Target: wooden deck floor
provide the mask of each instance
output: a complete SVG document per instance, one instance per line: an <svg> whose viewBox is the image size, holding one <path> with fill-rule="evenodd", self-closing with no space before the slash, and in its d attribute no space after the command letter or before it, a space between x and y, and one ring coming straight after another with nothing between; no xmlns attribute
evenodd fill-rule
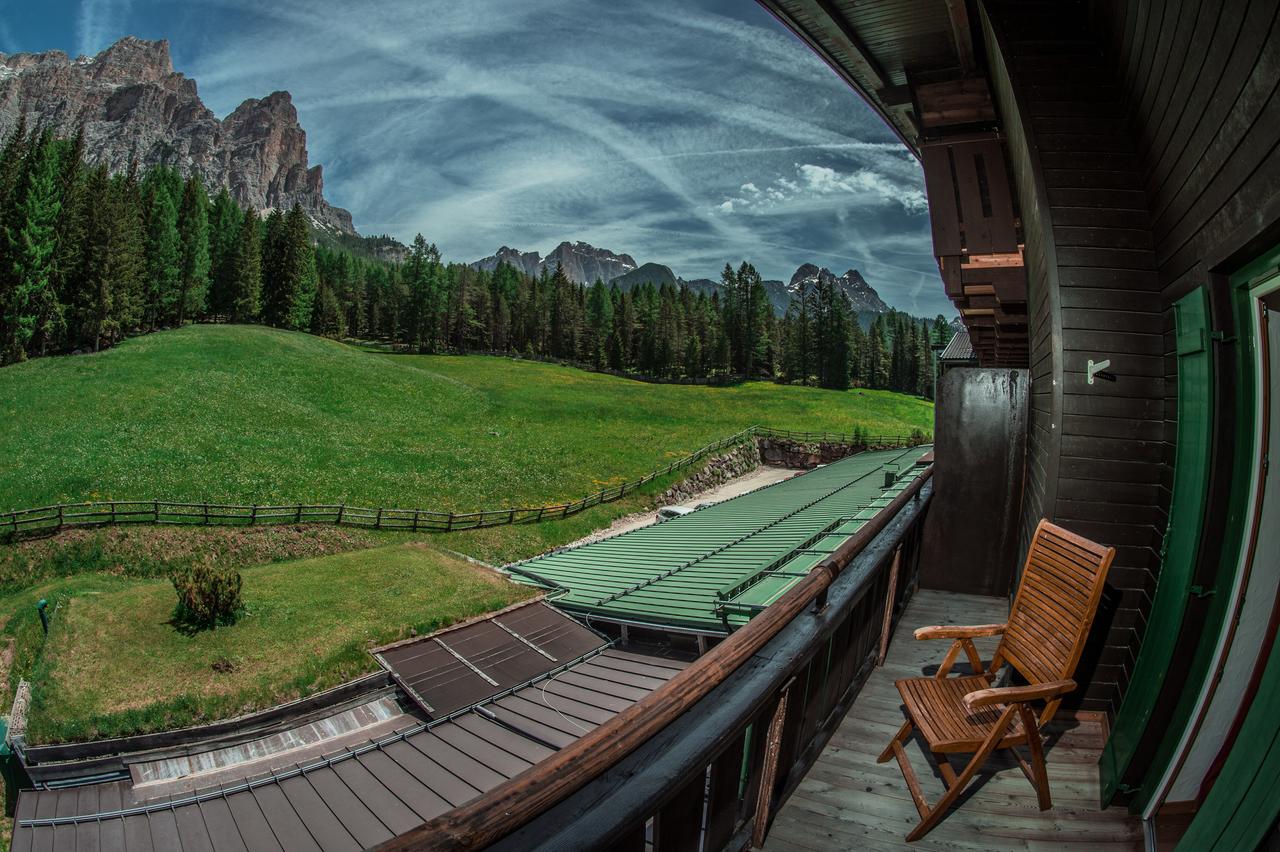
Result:
<svg viewBox="0 0 1280 852"><path fill-rule="evenodd" d="M1100 722L1060 718L1052 731L1046 754L1054 807L1039 812L1033 789L1011 758L992 759L970 788L971 792L926 838L908 845L903 837L919 820L896 762L877 764L876 759L904 719L894 679L932 674L948 647L945 641L918 642L910 635L916 627L933 624L974 624L1003 622L1008 614L1005 600L920 590L912 600L893 637L886 664L873 673L824 752L778 814L766 844L768 850L984 850L1141 850L1141 822L1122 808L1098 809L1097 759L1104 740ZM940 798L945 786L915 739L906 748L929 801ZM984 659L989 659L996 641L977 640Z"/></svg>

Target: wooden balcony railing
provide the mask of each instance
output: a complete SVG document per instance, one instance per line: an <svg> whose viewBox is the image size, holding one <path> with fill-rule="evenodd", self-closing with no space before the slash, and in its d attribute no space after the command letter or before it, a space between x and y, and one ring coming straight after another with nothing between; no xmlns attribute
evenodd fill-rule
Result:
<svg viewBox="0 0 1280 852"><path fill-rule="evenodd" d="M656 850L738 850L761 843L773 815L814 762L878 659L892 614L900 610L914 585L922 523L932 496L930 465L888 506L776 602L660 688L572 744L477 799L383 844L379 850L598 849Z"/></svg>

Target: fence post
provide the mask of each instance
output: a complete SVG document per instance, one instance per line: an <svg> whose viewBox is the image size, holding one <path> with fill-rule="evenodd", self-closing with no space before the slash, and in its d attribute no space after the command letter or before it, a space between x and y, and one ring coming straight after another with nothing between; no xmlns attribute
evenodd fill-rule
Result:
<svg viewBox="0 0 1280 852"><path fill-rule="evenodd" d="M60 532L64 525L64 508L63 504L59 504L58 509L58 524L57 528Z"/></svg>
<svg viewBox="0 0 1280 852"><path fill-rule="evenodd" d="M250 526L256 525L258 505L253 505L251 508Z"/></svg>
<svg viewBox="0 0 1280 852"><path fill-rule="evenodd" d="M336 518L335 525L341 525L343 522L343 517L345 509L345 504L340 504Z"/></svg>
<svg viewBox="0 0 1280 852"><path fill-rule="evenodd" d="M540 522L543 518L546 507L544 506L539 507L535 522Z"/></svg>
<svg viewBox="0 0 1280 852"><path fill-rule="evenodd" d="M450 532L453 531L454 521L455 517L453 512L449 511L447 518L446 527L446 531Z"/></svg>
<svg viewBox="0 0 1280 852"><path fill-rule="evenodd" d="M302 504L298 504L296 508L295 517L295 524L300 524L301 520L302 508Z"/></svg>
<svg viewBox="0 0 1280 852"><path fill-rule="evenodd" d="M511 507L509 514L507 524L510 525L515 523L515 509Z"/></svg>
<svg viewBox="0 0 1280 852"><path fill-rule="evenodd" d="M159 520L158 501L153 501L153 522L158 524Z"/></svg>
<svg viewBox="0 0 1280 852"><path fill-rule="evenodd" d="M417 533L418 529L419 523L420 510L415 509L412 524L412 531Z"/></svg>
<svg viewBox="0 0 1280 852"><path fill-rule="evenodd" d="M380 529L381 520L382 518L383 511L382 507L378 508L375 520L375 529Z"/></svg>
<svg viewBox="0 0 1280 852"><path fill-rule="evenodd" d="M203 519L204 525L208 525L210 520L209 517L209 505L207 502L203 504Z"/></svg>
<svg viewBox="0 0 1280 852"><path fill-rule="evenodd" d="M116 505L115 501L111 501L109 505L110 505L111 518L111 524L115 525L116 521ZM15 524L15 531L16 529L16 522Z"/></svg>

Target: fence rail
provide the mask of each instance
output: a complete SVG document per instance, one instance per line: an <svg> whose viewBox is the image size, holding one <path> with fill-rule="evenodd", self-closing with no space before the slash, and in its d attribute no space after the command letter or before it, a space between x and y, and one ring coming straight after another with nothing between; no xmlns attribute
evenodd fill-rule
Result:
<svg viewBox="0 0 1280 852"><path fill-rule="evenodd" d="M0 513L0 541L54 534L66 529L134 524L154 524L200 526L247 526L312 523L415 532L450 532L565 518L600 504L615 501L661 477L686 468L715 453L759 437L810 442L853 443L878 448L910 446L924 441L920 436L873 436L791 432L753 426L729 437L707 445L640 478L596 491L572 502L530 507L515 507L467 512L443 511L419 508L373 508L336 504L247 505L222 503L197 503L160 500L120 500L51 505Z"/></svg>

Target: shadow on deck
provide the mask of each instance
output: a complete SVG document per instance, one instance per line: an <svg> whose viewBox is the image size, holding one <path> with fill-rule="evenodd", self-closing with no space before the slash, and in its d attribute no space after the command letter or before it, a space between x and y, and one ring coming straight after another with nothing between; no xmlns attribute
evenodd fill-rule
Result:
<svg viewBox="0 0 1280 852"><path fill-rule="evenodd" d="M944 821L923 839L909 845L903 839L919 818L896 763L876 764L876 759L904 719L894 680L934 673L949 643L915 641L912 630L930 624L979 624L1005 621L1009 605L1002 599L922 590L913 597L893 637L885 665L872 673L826 748L777 815L765 847L770 850L895 849L938 850L1049 850L1065 848L1130 851L1142 848L1141 822L1122 808L1099 809L1098 758L1105 739L1100 720L1059 717L1050 728L1046 752L1053 804L1049 811L1039 812L1034 790L1011 758L995 756ZM943 782L921 748L918 736L906 749L930 802L944 793ZM977 640L984 659L989 659L997 639Z"/></svg>

